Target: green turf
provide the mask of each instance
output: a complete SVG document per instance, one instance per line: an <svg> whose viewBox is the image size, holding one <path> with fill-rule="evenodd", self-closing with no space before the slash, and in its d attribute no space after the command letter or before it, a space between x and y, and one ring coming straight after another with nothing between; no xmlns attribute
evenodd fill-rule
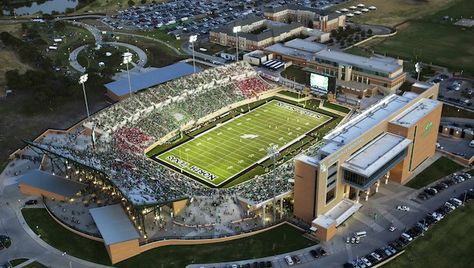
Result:
<svg viewBox="0 0 474 268"><path fill-rule="evenodd" d="M289 225L285 224L276 228L253 236L232 241L204 245L182 246L169 246L155 249L145 252L139 256L128 259L115 265L117 267L158 267L169 268L178 267L182 268L191 263L206 263L241 260L256 258L275 255L293 251L313 245L317 243L302 236L302 232Z"/></svg>
<svg viewBox="0 0 474 268"><path fill-rule="evenodd" d="M422 237L418 238L415 242L407 247L406 252L389 263L383 266L385 268L403 268L407 267L414 268L422 268L429 267L444 268L457 267L455 268L471 267L474 262L474 254L471 253L474 246L474 238L471 233L474 229L474 202L470 202L466 207L461 207L457 209L453 213L448 215L445 219L438 223Z"/></svg>
<svg viewBox="0 0 474 268"><path fill-rule="evenodd" d="M350 109L343 106L342 106L329 102L325 101L327 102L324 102L323 106L327 108L331 109L345 113L349 113L350 111Z"/></svg>
<svg viewBox="0 0 474 268"><path fill-rule="evenodd" d="M203 134L158 156L160 160L183 170L213 185L218 186L239 173L266 157L268 147L273 144L282 147L291 143L311 130L329 121L332 117L319 113L310 111L281 101L273 100L245 114L214 128ZM201 171L207 172L210 176L203 175ZM175 163L180 160L180 164Z"/></svg>
<svg viewBox="0 0 474 268"><path fill-rule="evenodd" d="M22 213L27 223L35 233L41 235L41 239L61 251L65 252L70 255L83 259L102 264L110 265L110 261L103 242L99 242L88 239L75 234L69 231L57 223L48 213L45 209L33 208L23 208Z"/></svg>
<svg viewBox="0 0 474 268"><path fill-rule="evenodd" d="M306 96L302 93L298 93L290 91L282 91L278 92L278 94L290 97L296 99L303 98Z"/></svg>
<svg viewBox="0 0 474 268"><path fill-rule="evenodd" d="M443 156L441 157L420 173L414 178L406 184L406 186L417 189L421 188L437 180L454 172L463 168L463 166Z"/></svg>

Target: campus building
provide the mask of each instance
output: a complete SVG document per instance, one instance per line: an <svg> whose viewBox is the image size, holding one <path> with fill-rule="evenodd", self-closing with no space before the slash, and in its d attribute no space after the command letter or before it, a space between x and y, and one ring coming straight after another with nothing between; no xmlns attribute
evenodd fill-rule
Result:
<svg viewBox="0 0 474 268"><path fill-rule="evenodd" d="M293 37L299 36L305 28L302 24L296 22L290 23L276 22L257 17L248 17L250 18L240 19L210 32L209 41L223 46L236 47L236 40L238 39L239 49L244 50L253 50L262 48ZM232 29L237 26L240 26L242 31L238 33L237 39Z"/></svg>
<svg viewBox="0 0 474 268"><path fill-rule="evenodd" d="M341 51L332 50L322 44L300 39L294 39L288 42L275 44L262 49L268 54L272 54L271 58L285 61L301 67L306 67L314 70L319 73L325 74L336 77L336 85L343 84L345 88L351 92L361 96L367 95L365 91L376 86L380 92L386 95L394 93L403 83L406 79L406 74L403 70L402 61L393 58L380 56L365 57L351 54ZM343 83L352 81L359 84L359 86L353 86L354 83Z"/></svg>
<svg viewBox="0 0 474 268"><path fill-rule="evenodd" d="M286 22L297 22L302 24L310 28L318 29L325 32L329 32L340 27L344 27L346 23L346 17L344 14L340 14L303 6L292 4L288 4L277 7L268 8L264 10L264 14L265 18L273 21Z"/></svg>
<svg viewBox="0 0 474 268"><path fill-rule="evenodd" d="M367 200L371 193L377 192L382 182L387 184L388 180L404 184L421 164L434 155L441 115L442 103L436 100L439 88L438 83L418 94L409 91L401 96L393 94L386 97L378 103L332 131L323 138L324 144L321 148L316 158L304 155L295 158L294 197L294 215L313 226L313 230L318 239L325 241L329 240L336 233L336 227L356 211L361 197Z"/></svg>

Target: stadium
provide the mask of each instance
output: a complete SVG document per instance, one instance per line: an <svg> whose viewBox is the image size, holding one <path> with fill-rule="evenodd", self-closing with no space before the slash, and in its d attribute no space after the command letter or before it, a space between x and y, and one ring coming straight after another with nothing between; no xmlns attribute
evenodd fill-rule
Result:
<svg viewBox="0 0 474 268"><path fill-rule="evenodd" d="M315 155L322 144L322 138L344 120L350 109L340 106L344 112L325 107L322 100L313 98L309 92L294 93L263 80L247 62L239 62L206 70L159 85L137 93L95 114L65 131L48 130L15 155L41 162L41 169L22 176L19 187L23 193L42 196L52 216L68 228L96 240L103 241L113 264L152 248L172 244L202 243L205 239L216 241L238 238L289 219L292 214L292 201L294 157L301 154ZM70 206L81 219L72 221L61 212Z"/></svg>

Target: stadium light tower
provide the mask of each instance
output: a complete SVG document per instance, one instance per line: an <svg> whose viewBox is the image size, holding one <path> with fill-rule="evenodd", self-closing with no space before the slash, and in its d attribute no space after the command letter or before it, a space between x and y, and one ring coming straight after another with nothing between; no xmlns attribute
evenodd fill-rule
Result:
<svg viewBox="0 0 474 268"><path fill-rule="evenodd" d="M238 61L239 57L239 51L238 53L239 46L238 37L238 33L241 32L242 28L241 26L237 26L233 27L233 32L235 33L236 37L236 62Z"/></svg>
<svg viewBox="0 0 474 268"><path fill-rule="evenodd" d="M131 83L129 70L128 65L128 64L132 62L132 58L133 54L129 52L125 52L123 55L123 63L126 64L127 71L128 77L129 91L130 97L132 94Z"/></svg>
<svg viewBox="0 0 474 268"><path fill-rule="evenodd" d="M273 172L272 170L273 179L273 223L275 222L276 212L276 159L278 158L279 154L278 146L274 144L267 149L267 154L272 161L273 161Z"/></svg>
<svg viewBox="0 0 474 268"><path fill-rule="evenodd" d="M87 99L85 88L85 83L88 79L88 74L84 74L80 76L79 80L79 84L82 84L83 92L85 103L87 115L87 118L91 117L90 116L90 114Z"/></svg>
<svg viewBox="0 0 474 268"><path fill-rule="evenodd" d="M189 42L191 43L192 47L193 66L193 73L196 73L195 58L194 44L197 40L197 35L191 35L189 38Z"/></svg>

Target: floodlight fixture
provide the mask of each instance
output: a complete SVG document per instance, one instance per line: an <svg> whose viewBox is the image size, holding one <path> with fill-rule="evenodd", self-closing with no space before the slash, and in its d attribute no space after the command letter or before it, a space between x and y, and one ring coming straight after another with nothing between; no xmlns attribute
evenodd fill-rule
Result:
<svg viewBox="0 0 474 268"><path fill-rule="evenodd" d="M84 74L80 76L79 80L79 84L84 84L88 79L88 74Z"/></svg>
<svg viewBox="0 0 474 268"><path fill-rule="evenodd" d="M132 58L133 54L129 52L125 52L123 55L123 63L126 64L130 63L132 62Z"/></svg>
<svg viewBox="0 0 474 268"><path fill-rule="evenodd" d="M196 42L197 40L197 35L191 35L189 38L189 42L192 43Z"/></svg>

